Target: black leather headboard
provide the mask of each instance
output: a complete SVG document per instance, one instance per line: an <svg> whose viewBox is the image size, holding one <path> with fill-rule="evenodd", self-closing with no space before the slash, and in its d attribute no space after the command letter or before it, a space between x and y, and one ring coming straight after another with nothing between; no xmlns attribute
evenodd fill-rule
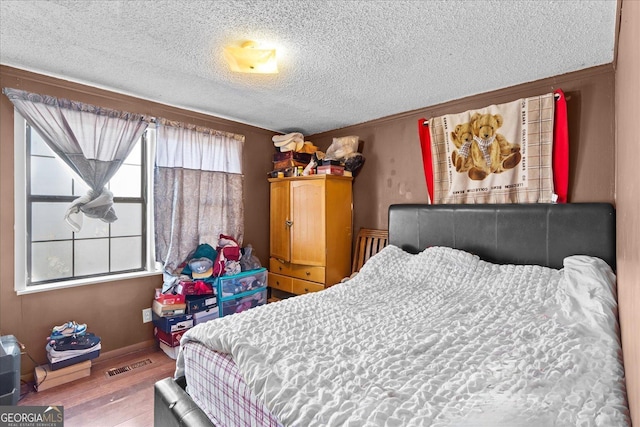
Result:
<svg viewBox="0 0 640 427"><path fill-rule="evenodd" d="M433 205L411 204L391 205L389 209L389 243L412 253L416 253L430 246L446 246L474 253L484 260L502 264L533 264L562 269L564 257L572 255L588 255L601 258L616 270L615 213L613 206L606 203L575 203L571 204L493 204L473 205L465 204Z"/></svg>

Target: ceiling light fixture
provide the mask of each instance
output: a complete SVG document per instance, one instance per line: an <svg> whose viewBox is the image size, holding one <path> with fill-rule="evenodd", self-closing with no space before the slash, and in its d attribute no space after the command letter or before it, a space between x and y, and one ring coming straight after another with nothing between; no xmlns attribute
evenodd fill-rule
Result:
<svg viewBox="0 0 640 427"><path fill-rule="evenodd" d="M252 73L273 74L278 73L275 49L267 49L259 47L255 41L246 41L239 46L228 46L224 48L224 56L232 71L246 73Z"/></svg>

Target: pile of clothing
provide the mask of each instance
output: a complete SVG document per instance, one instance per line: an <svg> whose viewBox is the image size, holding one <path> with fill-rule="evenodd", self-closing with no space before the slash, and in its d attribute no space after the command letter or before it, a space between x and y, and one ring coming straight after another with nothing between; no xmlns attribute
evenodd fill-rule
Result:
<svg viewBox="0 0 640 427"><path fill-rule="evenodd" d="M260 260L253 254L253 248L249 245L241 249L236 239L231 236L220 234L215 250L209 243L200 244L187 258L181 265L179 275L173 275L165 274L162 292L163 294L174 293L182 293L177 291L181 284L193 283L195 291L187 294L205 294L216 293L212 288L217 277L235 275L245 271L261 268Z"/></svg>
<svg viewBox="0 0 640 427"><path fill-rule="evenodd" d="M87 324L79 324L74 321L70 321L58 326L54 326L45 347L51 370L55 370L98 357L100 353L101 345L100 337L87 331Z"/></svg>
<svg viewBox="0 0 640 427"><path fill-rule="evenodd" d="M360 142L359 137L353 135L334 138L326 152L322 152L313 143L304 140L304 135L296 131L285 135L276 135L272 137L276 152L273 156L274 169L269 173L272 178L306 175L317 173L326 173L327 168L319 169L328 166L337 166L337 168L328 168L347 172L354 177L363 164L365 159L359 151ZM333 170L330 174L343 175L343 172L337 173ZM301 169L302 173L297 170Z"/></svg>
<svg viewBox="0 0 640 427"><path fill-rule="evenodd" d="M285 135L276 135L271 138L277 151L282 152L287 152L291 151L301 153L313 154L319 149L311 142L305 141L302 133L297 132L293 132Z"/></svg>

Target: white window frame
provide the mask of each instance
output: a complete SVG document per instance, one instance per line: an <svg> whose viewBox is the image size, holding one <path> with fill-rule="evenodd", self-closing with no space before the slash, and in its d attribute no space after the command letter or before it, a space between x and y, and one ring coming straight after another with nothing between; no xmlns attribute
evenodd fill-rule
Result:
<svg viewBox="0 0 640 427"><path fill-rule="evenodd" d="M155 137L148 139L145 160L148 166L146 170L147 193L146 214L146 245L147 251L144 271L115 274L78 279L64 279L50 283L27 286L27 226L26 222L27 196L26 155L26 120L14 109L14 289L18 295L22 295L60 289L130 279L162 274L162 266L155 261L155 252L153 210L153 183L155 148ZM155 125L150 125L147 131L155 133Z"/></svg>

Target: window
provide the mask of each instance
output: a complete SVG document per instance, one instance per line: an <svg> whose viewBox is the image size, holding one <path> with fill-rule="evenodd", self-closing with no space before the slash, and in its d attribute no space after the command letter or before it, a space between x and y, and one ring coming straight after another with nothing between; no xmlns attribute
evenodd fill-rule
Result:
<svg viewBox="0 0 640 427"><path fill-rule="evenodd" d="M30 127L16 111L16 172L16 235L16 291L24 293L118 279L157 272L153 258L152 229L150 191L152 173L148 170L155 141L155 128L148 128L122 166L107 185L114 195L114 209L118 217L117 221L110 223L86 217L81 231L76 233L67 226L64 215L70 203L87 192L88 186L70 170L44 142L36 130Z"/></svg>

